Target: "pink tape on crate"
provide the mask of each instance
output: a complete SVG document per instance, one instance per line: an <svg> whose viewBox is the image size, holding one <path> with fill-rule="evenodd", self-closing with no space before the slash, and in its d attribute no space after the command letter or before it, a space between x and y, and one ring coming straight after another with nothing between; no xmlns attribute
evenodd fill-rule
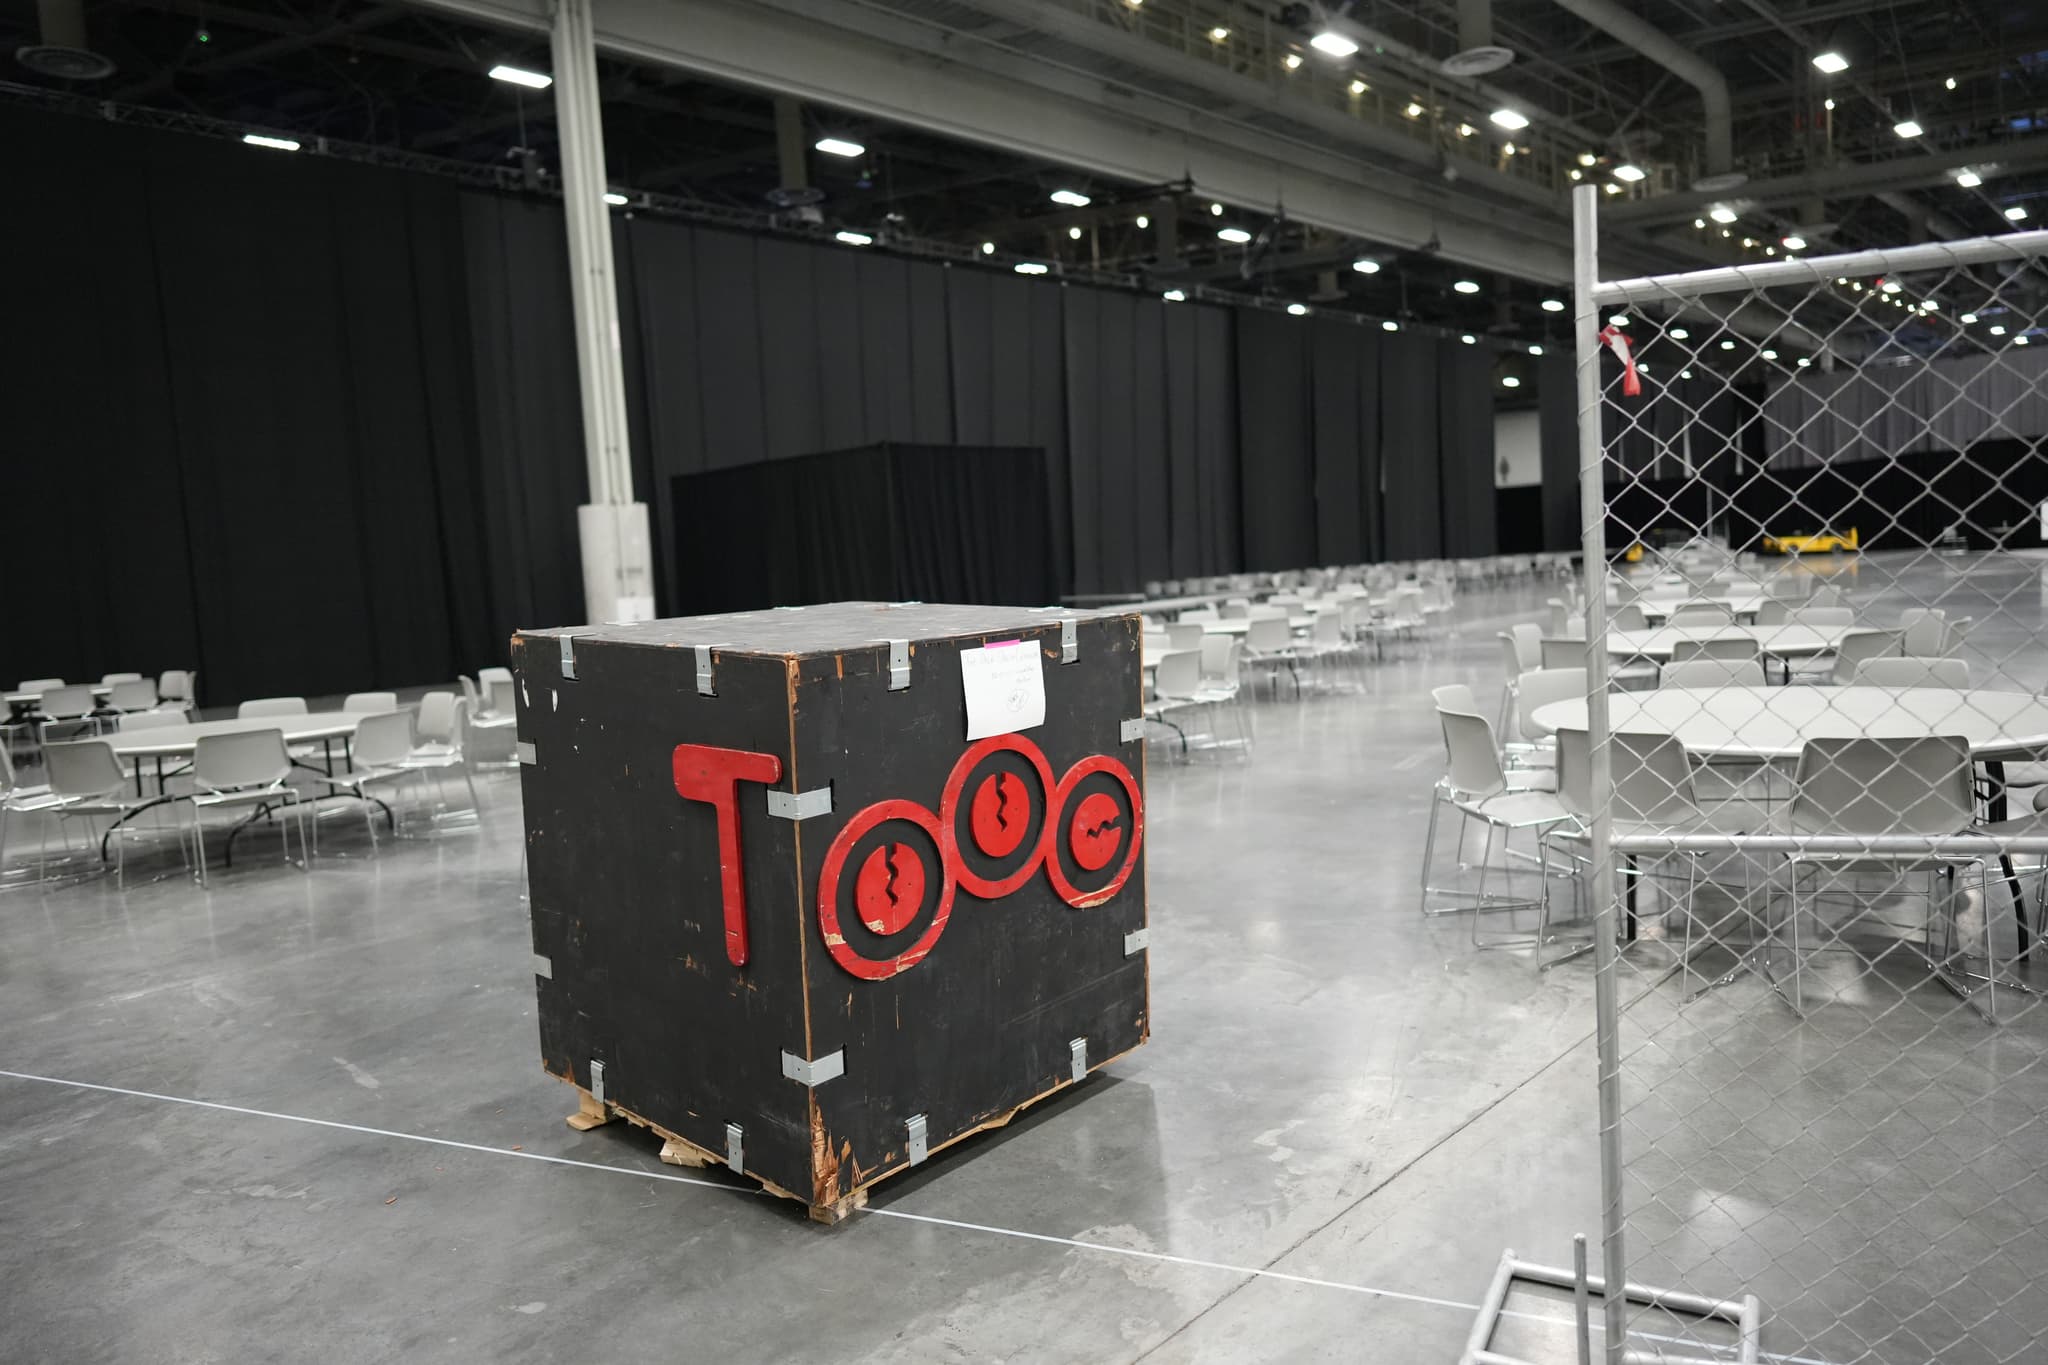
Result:
<svg viewBox="0 0 2048 1365"><path fill-rule="evenodd" d="M1022 643L1021 639L1008 639L1010 640L994 641L985 642L984 648L997 648L1001 647L1014 646Z"/></svg>

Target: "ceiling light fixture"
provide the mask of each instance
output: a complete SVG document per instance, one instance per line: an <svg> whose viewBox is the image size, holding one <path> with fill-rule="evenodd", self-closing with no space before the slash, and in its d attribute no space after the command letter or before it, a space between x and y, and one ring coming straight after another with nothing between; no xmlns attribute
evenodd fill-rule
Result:
<svg viewBox="0 0 2048 1365"><path fill-rule="evenodd" d="M1474 334L1466 333L1461 335L1461 340L1463 344L1470 345L1476 344L1476 338Z"/></svg>
<svg viewBox="0 0 2048 1365"><path fill-rule="evenodd" d="M2029 344L2030 339L2027 334L2022 333L2014 336L2014 345L2025 345Z"/></svg>
<svg viewBox="0 0 2048 1365"><path fill-rule="evenodd" d="M1915 120L1908 118L1893 124L1893 132L1902 139L1909 139L1921 137L1924 131L1921 125Z"/></svg>
<svg viewBox="0 0 2048 1365"><path fill-rule="evenodd" d="M815 150L826 154L843 158L855 158L863 155L866 149L862 143L848 139L830 136L819 139L814 145Z"/></svg>
<svg viewBox="0 0 2048 1365"><path fill-rule="evenodd" d="M1354 96L1361 96L1370 90L1368 83L1362 79L1353 78L1349 86L1349 92Z"/></svg>
<svg viewBox="0 0 2048 1365"><path fill-rule="evenodd" d="M243 135L242 141L246 144L276 150L294 152L300 150L301 144L298 140L253 133Z"/></svg>
<svg viewBox="0 0 2048 1365"><path fill-rule="evenodd" d="M1015 264L1013 269L1016 273L1028 275L1043 275L1048 273L1050 267L1045 263L1033 261L1023 261Z"/></svg>
<svg viewBox="0 0 2048 1365"><path fill-rule="evenodd" d="M1591 152L1583 152L1578 155L1578 164L1582 167L1591 168L1598 162L1595 154Z"/></svg>
<svg viewBox="0 0 2048 1365"><path fill-rule="evenodd" d="M1247 230L1236 227L1228 227L1218 230L1217 237L1222 241L1234 244L1242 244L1249 243L1252 239L1252 234Z"/></svg>
<svg viewBox="0 0 2048 1365"><path fill-rule="evenodd" d="M1701 218L1695 218L1694 223L1695 229L1704 229L1706 226L1706 221Z"/></svg>
<svg viewBox="0 0 2048 1365"><path fill-rule="evenodd" d="M993 254L995 250L995 244L991 241L984 241L981 245L982 254L987 255Z"/></svg>
<svg viewBox="0 0 2048 1365"><path fill-rule="evenodd" d="M867 246L872 244L874 239L869 234L848 230L842 230L835 233L835 240L847 245L858 246Z"/></svg>
<svg viewBox="0 0 2048 1365"><path fill-rule="evenodd" d="M2008 330L2001 324L1993 324L1989 329L1990 335L1997 336L2005 336Z"/></svg>
<svg viewBox="0 0 2048 1365"><path fill-rule="evenodd" d="M1308 307L1304 304L1298 302L1289 304L1286 310L1290 315L1297 316L1301 316L1306 315L1309 311Z"/></svg>
<svg viewBox="0 0 2048 1365"><path fill-rule="evenodd" d="M1071 240L1079 240L1082 236L1082 228L1078 225L1074 225L1069 227L1069 236Z"/></svg>
<svg viewBox="0 0 2048 1365"><path fill-rule="evenodd" d="M1210 203L1210 211L1213 216L1221 216L1224 211L1223 206L1217 202Z"/></svg>
<svg viewBox="0 0 2048 1365"><path fill-rule="evenodd" d="M1685 340L1689 338L1689 330L1683 327L1672 327L1667 333L1672 339L1679 340Z"/></svg>
<svg viewBox="0 0 2048 1365"><path fill-rule="evenodd" d="M547 89L553 82L552 75L507 65L501 64L489 69L488 76L493 79L533 89Z"/></svg>
<svg viewBox="0 0 2048 1365"><path fill-rule="evenodd" d="M1957 80L1952 76L1945 79L1944 88L1949 91L1954 91L1957 87Z"/></svg>
<svg viewBox="0 0 2048 1365"><path fill-rule="evenodd" d="M1724 226L1735 223L1739 218L1739 213L1733 208L1726 204L1715 204L1709 208L1708 215L1711 220Z"/></svg>
<svg viewBox="0 0 2048 1365"><path fill-rule="evenodd" d="M1357 258L1351 264L1351 268L1358 273L1369 275L1378 273L1382 266L1375 260L1368 258Z"/></svg>
<svg viewBox="0 0 2048 1365"><path fill-rule="evenodd" d="M1836 107L1836 101L1832 98L1827 98L1824 102L1824 108L1828 111L1833 111Z"/></svg>
<svg viewBox="0 0 2048 1365"><path fill-rule="evenodd" d="M1149 216L1142 214L1136 217L1135 224L1140 230L1149 228Z"/></svg>
<svg viewBox="0 0 2048 1365"><path fill-rule="evenodd" d="M1398 332L1400 329L1400 325L1396 320L1389 319L1382 321L1382 329L1388 332Z"/></svg>
<svg viewBox="0 0 2048 1365"><path fill-rule="evenodd" d="M1680 375L1681 379L1689 380L1693 378L1693 372L1689 369L1683 369Z"/></svg>
<svg viewBox="0 0 2048 1365"><path fill-rule="evenodd" d="M1789 251L1802 251L1806 249L1808 244L1802 236L1795 233L1787 235L1781 239L1782 246Z"/></svg>
<svg viewBox="0 0 2048 1365"><path fill-rule="evenodd" d="M1978 315L1973 312L1967 312L1960 315L1958 321L1962 324L1969 325L1978 322Z"/></svg>
<svg viewBox="0 0 2048 1365"><path fill-rule="evenodd" d="M1326 30L1316 34L1310 41L1310 45L1320 52L1333 57L1342 58L1355 55L1359 50L1359 44L1345 34L1332 30Z"/></svg>
<svg viewBox="0 0 2048 1365"><path fill-rule="evenodd" d="M1164 292L1162 297L1165 301L1178 302L1185 301L1187 296L1184 291L1177 289L1171 289Z"/></svg>
<svg viewBox="0 0 2048 1365"><path fill-rule="evenodd" d="M603 199L606 204L614 206L623 206L630 202L628 196L622 193L608 191L603 195Z"/></svg>
<svg viewBox="0 0 2048 1365"><path fill-rule="evenodd" d="M1632 163L1624 163L1614 167L1612 173L1615 179L1628 183L1635 183L1640 182L1647 178L1647 172Z"/></svg>
<svg viewBox="0 0 2048 1365"><path fill-rule="evenodd" d="M1760 353L1761 357L1766 360L1775 360L1779 357L1775 349L1765 348Z"/></svg>
<svg viewBox="0 0 2048 1365"><path fill-rule="evenodd" d="M1461 123L1458 127L1457 131L1461 137L1472 137L1477 131L1475 127L1468 123Z"/></svg>
<svg viewBox="0 0 2048 1365"><path fill-rule="evenodd" d="M1283 64L1288 71L1294 71L1302 65L1304 59L1300 53L1290 52L1283 57Z"/></svg>
<svg viewBox="0 0 2048 1365"><path fill-rule="evenodd" d="M1459 280L1454 283L1453 288L1458 294L1471 295L1480 293L1480 286L1477 282L1470 280Z"/></svg>
<svg viewBox="0 0 2048 1365"><path fill-rule="evenodd" d="M1555 313L1564 311L1566 307L1565 303L1559 299L1550 298L1542 301L1540 306L1544 312Z"/></svg>
<svg viewBox="0 0 2048 1365"><path fill-rule="evenodd" d="M1527 349L1527 353L1532 356L1539 357L1544 354L1544 348L1539 344L1531 344Z"/></svg>
<svg viewBox="0 0 2048 1365"><path fill-rule="evenodd" d="M1731 339L1724 339L1720 344L1720 349L1727 351L1733 351L1736 347L1736 343Z"/></svg>
<svg viewBox="0 0 2048 1365"><path fill-rule="evenodd" d="M1604 192L1610 195L1617 195L1623 192L1623 188L1618 184L1612 182L1608 182L1602 186Z"/></svg>
<svg viewBox="0 0 2048 1365"><path fill-rule="evenodd" d="M2028 211L2024 206L2014 205L2004 209L2004 216L2010 221L2024 221L2028 216Z"/></svg>
<svg viewBox="0 0 2048 1365"><path fill-rule="evenodd" d="M1630 317L1625 313L1617 313L1609 317L1609 325L1616 327L1627 327L1630 323Z"/></svg>
<svg viewBox="0 0 2048 1365"><path fill-rule="evenodd" d="M1085 207L1091 204L1091 197L1078 191L1062 188L1049 193L1050 202L1071 207Z"/></svg>
<svg viewBox="0 0 2048 1365"><path fill-rule="evenodd" d="M1887 279L1880 282L1879 286L1883 293L1891 295L1901 292L1902 286L1898 281Z"/></svg>
<svg viewBox="0 0 2048 1365"><path fill-rule="evenodd" d="M1495 110L1489 115L1490 121L1500 127L1511 130L1519 130L1529 127L1530 121L1527 116L1511 108L1504 107Z"/></svg>
<svg viewBox="0 0 2048 1365"><path fill-rule="evenodd" d="M1230 30L1222 26L1215 26L1209 32L1209 36L1212 42L1222 42L1227 40L1230 35Z"/></svg>
<svg viewBox="0 0 2048 1365"><path fill-rule="evenodd" d="M1955 176L1955 182L1958 187L1969 189L1978 188L1982 183L1981 176L1973 170L1966 168L1957 172Z"/></svg>
<svg viewBox="0 0 2048 1365"><path fill-rule="evenodd" d="M1851 63L1840 51L1828 50L1814 56L1811 60L1813 66L1828 75L1838 74L1848 69Z"/></svg>
<svg viewBox="0 0 2048 1365"><path fill-rule="evenodd" d="M1579 181L1583 179L1583 172L1579 169L1575 167L1568 170L1569 179L1575 182Z"/></svg>
<svg viewBox="0 0 2048 1365"><path fill-rule="evenodd" d="M1411 101L1404 110L1405 116L1411 119L1418 118L1425 112L1423 106L1416 102Z"/></svg>
<svg viewBox="0 0 2048 1365"><path fill-rule="evenodd" d="M1521 381L1517 376L1510 374L1503 375L1500 381L1502 387L1510 389L1519 388Z"/></svg>

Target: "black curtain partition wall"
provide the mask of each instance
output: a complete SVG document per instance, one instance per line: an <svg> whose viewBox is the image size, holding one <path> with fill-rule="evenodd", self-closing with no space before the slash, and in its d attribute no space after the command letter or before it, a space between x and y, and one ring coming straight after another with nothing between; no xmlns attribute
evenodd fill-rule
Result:
<svg viewBox="0 0 2048 1365"><path fill-rule="evenodd" d="M1 363L12 447L31 465L76 470L78 498L38 495L38 515L10 517L14 555L51 568L10 593L9 630L0 633L0 676L55 675L87 680L116 669L199 668L204 698L326 692L437 679L499 659L525 605L504 591L503 570L532 556L530 537L498 520L492 498L556 467L548 451L523 475L507 448L480 440L481 419L520 423L478 388L467 279L478 268L475 217L527 209L430 180L317 157L263 156L235 143L11 110L0 116L16 194L4 228L6 258L15 263ZM562 273L557 259L501 292L509 308L528 308ZM563 372L574 413L575 371L538 358L526 387L545 392Z"/></svg>
<svg viewBox="0 0 2048 1365"><path fill-rule="evenodd" d="M74 468L90 481L90 517L45 498L11 520L19 562L63 566L12 594L0 679L197 666L206 701L432 682L500 660L512 629L583 619L576 513L587 484L560 203L473 191L409 173L136 127L0 110L17 202L0 227L14 272L3 358L12 445L28 469ZM669 495L678 477L869 445L1033 447L1047 499L1056 592L1130 592L1152 579L1492 550L1485 403L1471 386L1485 356L1412 334L1385 336L1339 320L1198 304L622 214L612 220L636 487L654 517L658 607L672 614L691 596L677 569L702 522Z"/></svg>
<svg viewBox="0 0 2048 1365"><path fill-rule="evenodd" d="M682 614L737 611L845 600L928 601L1032 606L1053 605L1059 595L1042 450L883 444L677 476L671 482L676 521L687 532L676 543Z"/></svg>

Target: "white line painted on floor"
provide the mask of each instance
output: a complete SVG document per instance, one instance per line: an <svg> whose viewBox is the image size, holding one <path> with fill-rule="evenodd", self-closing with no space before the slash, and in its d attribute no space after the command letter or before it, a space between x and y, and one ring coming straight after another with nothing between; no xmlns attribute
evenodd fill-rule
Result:
<svg viewBox="0 0 2048 1365"><path fill-rule="evenodd" d="M1397 771L1410 771L1440 752L1437 748L1425 748L1396 761L1390 765L1391 769Z"/></svg>
<svg viewBox="0 0 2048 1365"><path fill-rule="evenodd" d="M766 1192L725 1183L437 1137L102 1084L0 1069L0 1078L50 1085L456 1149L759 1197ZM1477 1304L1254 1267L1129 1248L885 1208L867 1208L865 1214L1086 1251L1266 1279L1472 1313L1479 1309ZM1550 1315L1502 1309L1502 1316L1569 1327L1570 1320ZM1765 1353L1762 1358L1787 1365L1830 1365L1824 1361ZM1685 1343L1697 1349L1719 1349L1705 1344ZM1596 1320L1593 1331L1603 1331Z"/></svg>

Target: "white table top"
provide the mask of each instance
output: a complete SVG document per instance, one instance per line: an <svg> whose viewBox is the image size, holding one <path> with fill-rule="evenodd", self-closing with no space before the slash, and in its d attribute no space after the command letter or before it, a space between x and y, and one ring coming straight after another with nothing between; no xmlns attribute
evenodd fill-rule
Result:
<svg viewBox="0 0 2048 1365"><path fill-rule="evenodd" d="M1248 633L1251 623L1250 618L1235 618L1203 623L1205 633L1228 635L1244 635ZM1297 630L1307 630L1312 628L1314 620L1312 616L1300 615L1288 617L1290 626Z"/></svg>
<svg viewBox="0 0 2048 1365"><path fill-rule="evenodd" d="M109 741L117 755L123 758L190 755L202 737L268 729L281 729L286 743L291 744L352 736L358 722L368 716L385 713L380 711L327 711L295 716L276 716L208 721L114 733L99 737Z"/></svg>
<svg viewBox="0 0 2048 1365"><path fill-rule="evenodd" d="M1665 619L1680 605L1702 601L1723 604L1737 617L1754 617L1768 599L1760 594L1704 598L1675 598L1655 600L1642 599L1637 602L1646 619L1654 623Z"/></svg>
<svg viewBox="0 0 2048 1365"><path fill-rule="evenodd" d="M9 705L24 705L39 701L42 694L38 692L24 691L16 691L0 695L0 700ZM112 692L112 684L95 683L90 685L95 698L104 698Z"/></svg>
<svg viewBox="0 0 2048 1365"><path fill-rule="evenodd" d="M1763 761L1796 758L1806 740L1820 738L1908 738L1945 734L1965 736L1978 760L2030 757L2048 749L2048 699L2021 692L1982 689L1774 686L1620 692L1608 696L1611 730L1673 734L1696 756ZM1530 719L1541 730L1584 729L1588 725L1586 701L1577 699L1536 707Z"/></svg>
<svg viewBox="0 0 2048 1365"><path fill-rule="evenodd" d="M1701 641L1729 638L1747 638L1757 640L1762 654L1780 658L1805 657L1834 651L1843 635L1856 627L1817 626L1785 623L1768 625L1731 625L1716 627L1663 627L1642 631L1612 630L1606 635L1609 655L1668 660L1677 641Z"/></svg>

